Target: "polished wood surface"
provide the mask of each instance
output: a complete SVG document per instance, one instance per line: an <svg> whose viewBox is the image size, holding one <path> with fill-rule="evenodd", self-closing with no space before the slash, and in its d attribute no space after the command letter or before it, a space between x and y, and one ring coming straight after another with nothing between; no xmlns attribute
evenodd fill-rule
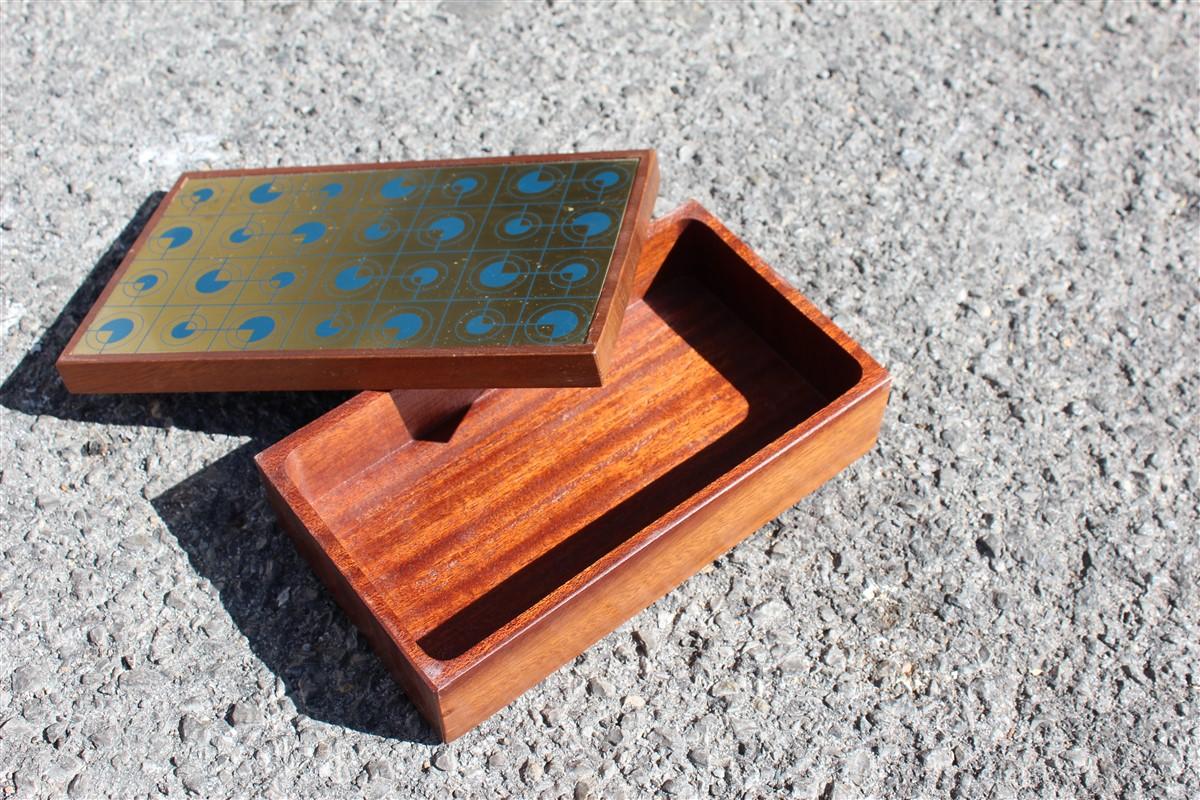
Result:
<svg viewBox="0 0 1200 800"><path fill-rule="evenodd" d="M538 387L599 386L611 359L613 346L625 311L658 188L659 175L655 150L638 150L389 163L215 171L183 174L163 200L55 363L67 389L74 393L184 392L229 391L500 387ZM509 346L478 346L304 350L251 349L241 352L76 353L76 345L119 285L188 179L320 173L359 172L366 170L539 164L569 161L602 161L625 158L639 160L611 260L583 341L576 344L516 344Z"/></svg>
<svg viewBox="0 0 1200 800"><path fill-rule="evenodd" d="M481 392L366 392L260 454L258 460L272 502L288 530L440 735L451 740L476 725L866 452L875 442L890 384L888 373L694 202L653 224L632 289L633 295L604 386L596 389L492 389Z"/></svg>

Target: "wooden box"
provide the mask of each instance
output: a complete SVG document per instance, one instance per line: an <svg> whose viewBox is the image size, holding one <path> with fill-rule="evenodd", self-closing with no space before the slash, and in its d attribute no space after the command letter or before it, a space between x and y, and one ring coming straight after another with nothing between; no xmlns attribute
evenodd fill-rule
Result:
<svg viewBox="0 0 1200 800"><path fill-rule="evenodd" d="M448 741L465 733L862 455L876 440L891 381L886 371L694 202L651 225L609 376L603 388L364 393L261 453L257 459L271 501L288 531L439 734Z"/></svg>

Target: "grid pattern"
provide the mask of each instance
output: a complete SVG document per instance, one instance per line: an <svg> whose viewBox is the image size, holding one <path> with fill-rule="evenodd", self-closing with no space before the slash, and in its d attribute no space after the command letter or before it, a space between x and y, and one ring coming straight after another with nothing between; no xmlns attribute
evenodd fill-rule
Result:
<svg viewBox="0 0 1200 800"><path fill-rule="evenodd" d="M77 355L268 350L284 351L570 344L584 342L607 274L638 165L636 158L411 169L371 169L343 172L297 172L257 176L193 177L184 182L74 349Z"/></svg>

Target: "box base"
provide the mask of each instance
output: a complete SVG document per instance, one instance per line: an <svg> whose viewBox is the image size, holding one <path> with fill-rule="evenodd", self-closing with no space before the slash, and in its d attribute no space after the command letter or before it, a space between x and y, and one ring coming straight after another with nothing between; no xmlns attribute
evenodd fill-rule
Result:
<svg viewBox="0 0 1200 800"><path fill-rule="evenodd" d="M875 441L889 386L888 374L697 206L693 204L656 224L635 286L639 299L629 306L608 381L598 389L493 389L478 395L398 392L362 395L258 456L270 495L284 522L442 736L451 739L477 724L864 453Z"/></svg>

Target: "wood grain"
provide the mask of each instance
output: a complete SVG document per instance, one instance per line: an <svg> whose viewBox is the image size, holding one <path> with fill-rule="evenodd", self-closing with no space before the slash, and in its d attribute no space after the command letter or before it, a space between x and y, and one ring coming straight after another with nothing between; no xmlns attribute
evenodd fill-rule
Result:
<svg viewBox="0 0 1200 800"><path fill-rule="evenodd" d="M78 393L187 392L289 390L471 388L483 387L598 386L607 368L621 323L657 193L659 175L655 150L638 150L389 163L189 172L181 176L158 207L55 363L68 391ZM460 167L503 164L512 165L577 160L608 160L633 157L640 160L606 277L583 344L454 347L450 348L317 350L76 355L75 345L91 325L93 318L119 284L185 182L190 178L252 176L299 173L331 173L381 169Z"/></svg>
<svg viewBox="0 0 1200 800"><path fill-rule="evenodd" d="M891 381L884 370L705 211L693 202L654 224L632 287L633 295L604 387L593 389L493 389L478 393L365 393L260 454L258 465L285 526L443 738L463 734L866 452L875 441Z"/></svg>

